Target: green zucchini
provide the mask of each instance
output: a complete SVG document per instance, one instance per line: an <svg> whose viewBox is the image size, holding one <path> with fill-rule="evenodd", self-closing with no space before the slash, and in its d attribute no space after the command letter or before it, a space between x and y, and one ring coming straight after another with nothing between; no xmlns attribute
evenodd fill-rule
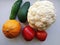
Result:
<svg viewBox="0 0 60 45"><path fill-rule="evenodd" d="M30 6L30 2L25 2L21 8L19 9L18 13L18 17L19 21L23 23L26 22L27 18L27 16L28 10Z"/></svg>
<svg viewBox="0 0 60 45"><path fill-rule="evenodd" d="M9 19L15 19L19 9L22 2L22 0L17 0L13 5L11 11Z"/></svg>

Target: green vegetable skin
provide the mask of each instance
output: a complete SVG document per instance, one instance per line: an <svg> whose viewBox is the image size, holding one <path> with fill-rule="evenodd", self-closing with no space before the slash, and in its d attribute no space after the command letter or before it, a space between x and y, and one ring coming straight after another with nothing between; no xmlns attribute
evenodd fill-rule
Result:
<svg viewBox="0 0 60 45"><path fill-rule="evenodd" d="M18 19L21 20L19 21L23 23L26 22L27 18L27 13L30 6L30 2L25 2L21 8L19 9L18 14Z"/></svg>
<svg viewBox="0 0 60 45"><path fill-rule="evenodd" d="M19 9L22 2L22 0L17 0L13 5L11 11L10 17L8 18L12 19L15 19Z"/></svg>

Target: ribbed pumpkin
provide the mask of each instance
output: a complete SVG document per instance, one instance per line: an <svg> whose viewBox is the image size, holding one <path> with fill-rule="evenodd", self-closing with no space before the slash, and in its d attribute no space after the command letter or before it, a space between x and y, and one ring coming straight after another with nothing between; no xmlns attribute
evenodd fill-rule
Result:
<svg viewBox="0 0 60 45"><path fill-rule="evenodd" d="M3 24L2 31L7 38L13 38L17 37L20 33L21 29L21 25L18 21L14 20L9 20L7 21Z"/></svg>

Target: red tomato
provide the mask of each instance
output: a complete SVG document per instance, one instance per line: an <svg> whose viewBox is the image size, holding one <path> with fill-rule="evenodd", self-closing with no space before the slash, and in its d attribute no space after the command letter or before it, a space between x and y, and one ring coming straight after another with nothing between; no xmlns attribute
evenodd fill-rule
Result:
<svg viewBox="0 0 60 45"><path fill-rule="evenodd" d="M22 34L23 36L26 41L31 41L35 36L35 31L33 30L34 29L29 26L27 26L23 29Z"/></svg>
<svg viewBox="0 0 60 45"><path fill-rule="evenodd" d="M45 41L47 36L47 33L44 31L37 31L36 34L36 38L41 41Z"/></svg>

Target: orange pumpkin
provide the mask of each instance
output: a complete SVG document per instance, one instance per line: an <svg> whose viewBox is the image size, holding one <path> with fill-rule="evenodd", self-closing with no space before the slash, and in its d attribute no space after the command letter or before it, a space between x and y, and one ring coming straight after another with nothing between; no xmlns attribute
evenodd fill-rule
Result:
<svg viewBox="0 0 60 45"><path fill-rule="evenodd" d="M17 37L20 33L21 27L21 25L18 21L14 20L9 20L4 23L6 24L3 24L2 31L7 38L13 38Z"/></svg>

